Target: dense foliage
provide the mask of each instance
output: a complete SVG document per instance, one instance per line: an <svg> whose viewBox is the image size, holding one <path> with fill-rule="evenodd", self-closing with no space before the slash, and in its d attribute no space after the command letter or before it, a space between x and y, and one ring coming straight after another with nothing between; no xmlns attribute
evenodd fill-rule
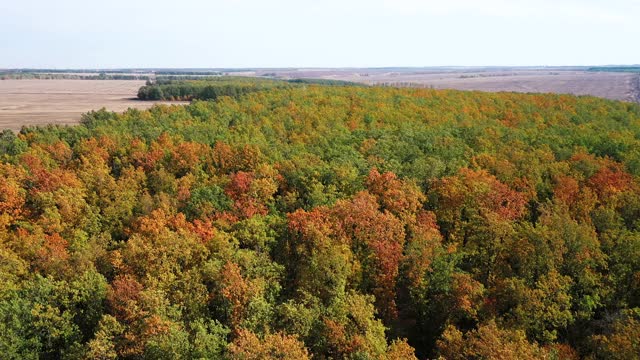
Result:
<svg viewBox="0 0 640 360"><path fill-rule="evenodd" d="M146 86L141 87L138 92L138 100L180 100L187 101L196 99L201 100L215 100L220 97L225 96L236 98L249 93L279 88L288 88L313 84L331 86L364 86L364 85L346 81L326 79L305 79L275 80L268 78L255 78L224 76L216 77L202 77L198 79L193 77L177 76L161 76L156 78L155 82L148 82Z"/></svg>
<svg viewBox="0 0 640 360"><path fill-rule="evenodd" d="M205 78L201 80L189 80L159 79L154 83L149 83L138 90L138 98L141 100L215 100L219 97L223 96L227 96L236 98L248 93L282 87L287 87L286 83L274 81L267 79L261 79L241 77L215 77L213 78Z"/></svg>
<svg viewBox="0 0 640 360"><path fill-rule="evenodd" d="M262 359L407 359L416 358L477 359L633 359L640 350L640 106L587 97L308 85L286 86L182 106L160 106L118 114L101 111L88 113L78 127L25 128L17 136L7 131L0 136L0 351L3 358L183 359L198 358Z"/></svg>

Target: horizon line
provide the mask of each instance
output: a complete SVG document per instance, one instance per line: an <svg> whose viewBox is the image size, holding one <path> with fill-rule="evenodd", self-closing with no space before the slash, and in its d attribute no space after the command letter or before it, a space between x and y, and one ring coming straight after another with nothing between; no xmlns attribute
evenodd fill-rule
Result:
<svg viewBox="0 0 640 360"><path fill-rule="evenodd" d="M169 69L176 70L208 70L212 71L219 70L233 70L237 71L244 70L307 70L334 69L465 69L474 68L478 69L485 68L578 68L605 67L639 67L640 64L605 64L603 65L444 65L410 66L396 65L390 66L302 66L298 67L294 66L270 67L0 67L0 71L17 71L34 70L38 71L49 70L61 71L70 70L87 70L91 71L106 70L165 70Z"/></svg>

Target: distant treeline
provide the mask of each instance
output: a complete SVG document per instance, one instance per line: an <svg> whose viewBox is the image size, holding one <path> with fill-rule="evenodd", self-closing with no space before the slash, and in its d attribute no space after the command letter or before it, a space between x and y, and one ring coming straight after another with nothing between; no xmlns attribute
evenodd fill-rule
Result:
<svg viewBox="0 0 640 360"><path fill-rule="evenodd" d="M174 100L187 101L195 99L206 100L216 99L221 96L238 97L245 94L262 90L285 87L289 85L284 82L265 79L256 79L236 77L221 77L219 78L209 78L202 80L189 80L181 81L160 79L153 84L149 83L145 86L141 87L138 92L138 98L142 100Z"/></svg>
<svg viewBox="0 0 640 360"><path fill-rule="evenodd" d="M347 81L340 80L324 79L294 79L290 80L287 80L287 82L297 84L314 84L319 85L340 86L366 86L365 84Z"/></svg>
<svg viewBox="0 0 640 360"><path fill-rule="evenodd" d="M182 71L176 70L178 71L155 71L155 74L160 75L192 75L205 76L209 76L222 75L222 73L217 71Z"/></svg>
<svg viewBox="0 0 640 360"><path fill-rule="evenodd" d="M165 74L157 73L155 78L157 82L164 81L164 82L171 81L197 80L201 80L219 77L223 75L217 74L198 75L184 74L175 74L169 75Z"/></svg>
<svg viewBox="0 0 640 360"><path fill-rule="evenodd" d="M371 85L383 87L395 87L399 88L403 87L412 88L426 88L433 89L434 87L433 85L424 83L410 82L376 82Z"/></svg>
<svg viewBox="0 0 640 360"><path fill-rule="evenodd" d="M174 77L168 78L160 78L154 83L147 82L147 85L140 88L138 94L139 100L155 100L188 101L196 99L201 100L214 100L221 96L237 97L253 92L278 88L287 88L298 85L316 84L334 86L365 86L363 85L350 82L334 80L314 79L296 79L287 81L255 78L222 76L224 77L208 78L197 80L178 80Z"/></svg>
<svg viewBox="0 0 640 360"><path fill-rule="evenodd" d="M138 73L142 72L147 73L152 71L144 71L133 69L45 69L26 68L22 69L11 69L7 72L16 73L55 73L66 74L89 73L93 73L97 74L104 73L110 73L129 74L138 72Z"/></svg>
<svg viewBox="0 0 640 360"><path fill-rule="evenodd" d="M42 79L46 80L59 79L84 80L148 80L152 77L148 75L124 74L119 73L113 74L99 73L101 74L83 74L61 73L35 73L23 72L15 73L10 72L6 73L0 73L0 80L17 79L17 80L34 79Z"/></svg>
<svg viewBox="0 0 640 360"><path fill-rule="evenodd" d="M97 74L104 73L133 74L137 73L144 74L152 73L160 75L221 75L222 73L216 70L206 70L174 69L36 69L27 68L23 69L11 69L7 72L16 73L55 73L66 74L89 73L93 73Z"/></svg>
<svg viewBox="0 0 640 360"><path fill-rule="evenodd" d="M606 67L592 67L588 69L588 71L601 72L625 72L640 73L640 66L626 66L612 67L608 67L604 66Z"/></svg>
<svg viewBox="0 0 640 360"><path fill-rule="evenodd" d="M155 78L161 78L167 80L183 80L192 79L196 80L208 77L214 77L221 76L223 73L216 71L196 71L164 70L143 72L131 70L110 70L106 71L77 69L71 70L41 69L22 69L16 70L0 71L0 79L4 80L9 79L62 79L85 80L149 80Z"/></svg>

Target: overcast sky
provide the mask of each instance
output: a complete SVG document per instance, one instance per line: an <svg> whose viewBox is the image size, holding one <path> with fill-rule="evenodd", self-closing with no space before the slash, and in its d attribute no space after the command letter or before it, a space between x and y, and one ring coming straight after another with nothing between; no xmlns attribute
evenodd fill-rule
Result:
<svg viewBox="0 0 640 360"><path fill-rule="evenodd" d="M15 0L0 0L0 68L32 67L73 68L164 67L377 67L384 66L589 65L640 63L640 0L287 0Z"/></svg>

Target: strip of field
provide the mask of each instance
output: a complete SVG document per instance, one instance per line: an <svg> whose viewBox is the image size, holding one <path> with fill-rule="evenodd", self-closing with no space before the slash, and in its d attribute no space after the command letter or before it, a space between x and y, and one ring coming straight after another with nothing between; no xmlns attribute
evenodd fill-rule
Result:
<svg viewBox="0 0 640 360"><path fill-rule="evenodd" d="M17 131L23 126L28 125L59 124L77 124L83 113L104 107L108 110L121 112L129 108L147 109L158 102L147 102L135 100L138 89L146 82L142 81L122 80L1 80L0 85L0 129L9 129Z"/></svg>
<svg viewBox="0 0 640 360"><path fill-rule="evenodd" d="M589 95L616 100L634 101L633 84L636 79L637 75L629 73L600 73L578 72L543 72L517 73L511 74L466 74L451 76L414 77L408 76L399 78L398 81L411 81L419 84L441 89L445 88L462 90L503 91L546 93L565 93L577 95Z"/></svg>
<svg viewBox="0 0 640 360"><path fill-rule="evenodd" d="M614 100L639 101L637 94L637 74L621 72L595 72L569 68L412 68L378 68L376 69L307 69L261 70L239 73L235 75L254 76L267 76L286 79L297 78L307 78L341 80L376 85L429 87L441 89L475 90L493 92L505 91L541 93L562 93L578 95L590 95Z"/></svg>

